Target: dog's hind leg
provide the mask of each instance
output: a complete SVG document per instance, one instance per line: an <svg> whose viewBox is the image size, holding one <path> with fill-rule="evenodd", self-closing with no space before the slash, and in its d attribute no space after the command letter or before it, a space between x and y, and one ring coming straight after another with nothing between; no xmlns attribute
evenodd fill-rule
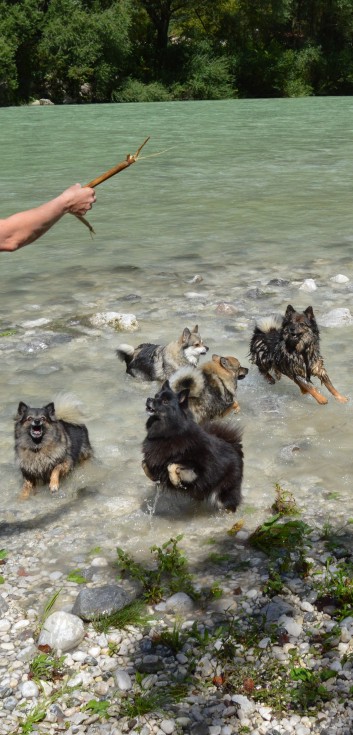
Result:
<svg viewBox="0 0 353 735"><path fill-rule="evenodd" d="M234 400L233 404L232 404L225 409L222 413L221 416L224 417L228 415L233 411L237 414L240 410L240 406L238 402Z"/></svg>
<svg viewBox="0 0 353 735"><path fill-rule="evenodd" d="M170 482L176 487L180 487L183 483L190 484L194 482L197 478L196 473L192 469L188 469L176 463L172 463L168 465L168 473Z"/></svg>
<svg viewBox="0 0 353 735"><path fill-rule="evenodd" d="M337 391L332 384L326 371L327 370L322 370L317 374L321 381L329 391L335 398L338 402L344 403L348 402L348 398L344 396Z"/></svg>
<svg viewBox="0 0 353 735"><path fill-rule="evenodd" d="M50 475L49 488L52 493L56 492L59 488L59 483L60 477L63 477L69 473L72 469L72 465L69 461L65 461L55 466Z"/></svg>
<svg viewBox="0 0 353 735"><path fill-rule="evenodd" d="M323 405L328 403L327 398L320 393L313 385L297 377L292 379L298 386L303 394L308 394L312 395L319 404Z"/></svg>

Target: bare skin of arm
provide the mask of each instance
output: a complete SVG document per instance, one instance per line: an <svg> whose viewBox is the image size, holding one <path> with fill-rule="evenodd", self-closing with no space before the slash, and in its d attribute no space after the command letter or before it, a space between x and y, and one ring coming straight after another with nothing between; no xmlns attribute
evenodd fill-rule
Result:
<svg viewBox="0 0 353 735"><path fill-rule="evenodd" d="M13 252L35 241L44 234L67 213L76 214L84 216L96 200L94 189L76 184L67 189L59 196L33 209L17 213L0 221L0 251Z"/></svg>

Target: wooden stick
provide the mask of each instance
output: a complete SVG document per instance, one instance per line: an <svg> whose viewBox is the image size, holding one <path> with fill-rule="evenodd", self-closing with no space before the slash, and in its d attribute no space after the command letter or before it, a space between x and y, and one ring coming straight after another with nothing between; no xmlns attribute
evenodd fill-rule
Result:
<svg viewBox="0 0 353 735"><path fill-rule="evenodd" d="M131 165L136 162L141 151L150 138L149 135L133 155L128 154L125 161L121 162L101 175L91 180L88 184L84 185L85 189L87 187L94 188L105 181ZM78 219L90 230L91 234L96 234L93 228L87 220L83 216L79 215L75 215L77 219Z"/></svg>
<svg viewBox="0 0 353 735"><path fill-rule="evenodd" d="M150 138L149 135L142 144L133 155L128 154L125 161L123 161L101 175L97 177L84 186L94 188L111 177L130 166L131 164L135 163L139 156L140 152Z"/></svg>

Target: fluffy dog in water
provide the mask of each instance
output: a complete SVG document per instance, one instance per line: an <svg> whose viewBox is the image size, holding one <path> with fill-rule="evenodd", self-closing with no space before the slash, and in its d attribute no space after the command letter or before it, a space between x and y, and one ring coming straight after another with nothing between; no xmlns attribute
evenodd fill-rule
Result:
<svg viewBox="0 0 353 735"><path fill-rule="evenodd" d="M317 377L338 401L344 402L348 400L334 388L324 367L323 359L320 354L319 337L319 331L312 307L308 306L303 312L297 312L292 306L288 304L284 317L277 316L264 318L257 322L250 344L250 360L256 364L260 372L270 384L274 384L283 374L293 380L298 386L303 394L309 393L321 404L327 404L327 399L314 386L311 382L311 377Z"/></svg>
<svg viewBox="0 0 353 735"><path fill-rule="evenodd" d="M146 475L152 480L161 483L162 488L180 491L199 501L207 500L217 507L235 511L241 500L241 486L243 471L243 455L240 430L227 422L207 422L201 427L194 420L188 408L188 389L176 393L170 389L169 381L165 381L160 391L152 398L147 398L146 409L151 414L147 421L147 435L143 443L143 460L142 465Z"/></svg>
<svg viewBox="0 0 353 735"><path fill-rule="evenodd" d="M86 426L79 422L79 410L69 397L64 396L58 400L61 404L56 415L54 403L50 403L41 408L31 407L20 401L15 419L15 454L24 479L21 496L22 500L28 498L32 491L36 493L36 487L38 480L48 484L52 493L58 490L60 478L65 476L80 462L91 457L93 453L90 443Z"/></svg>
<svg viewBox="0 0 353 735"><path fill-rule="evenodd" d="M180 367L189 364L196 366L201 355L206 354L209 348L204 344L198 330L197 324L191 331L186 327L183 331L179 339L164 346L148 343L144 343L135 348L127 344L122 344L118 347L117 352L118 357L126 363L126 372L134 377L141 377L145 379L162 381L170 377L171 374Z"/></svg>
<svg viewBox="0 0 353 735"><path fill-rule="evenodd" d="M245 378L248 373L248 369L241 366L237 358L230 356L224 357L213 353L211 361L205 363L198 369L187 367L181 368L170 377L170 387L177 393L185 389L189 389L188 405L196 421L200 422L206 419L211 419L224 416L232 411L238 412L240 408L236 399L237 381Z"/></svg>

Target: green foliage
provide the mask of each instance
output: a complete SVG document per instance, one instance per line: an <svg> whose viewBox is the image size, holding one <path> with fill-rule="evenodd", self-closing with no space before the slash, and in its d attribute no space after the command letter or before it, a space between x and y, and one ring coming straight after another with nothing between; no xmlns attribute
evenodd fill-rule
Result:
<svg viewBox="0 0 353 735"><path fill-rule="evenodd" d="M294 497L290 491L283 489L279 483L275 483L275 500L273 505L272 510L280 515L295 515L299 514L299 510L296 504Z"/></svg>
<svg viewBox="0 0 353 735"><path fill-rule="evenodd" d="M120 89L113 91L112 96L112 102L144 102L167 101L171 100L172 96L165 86L159 82L153 82L146 84L136 79L129 78L124 83Z"/></svg>
<svg viewBox="0 0 353 735"><path fill-rule="evenodd" d="M347 617L353 615L353 566L352 562L341 561L332 569L332 560L328 560L323 578L317 581L315 585L319 593L317 603L319 607L331 606L335 608L333 615L337 620L342 620Z"/></svg>
<svg viewBox="0 0 353 735"><path fill-rule="evenodd" d="M292 701L300 711L305 711L309 708L317 707L322 703L332 699L332 693L328 691L322 682L326 681L331 678L336 678L338 672L327 669L323 669L317 673L302 667L296 667L291 669L290 676L292 680L299 683L292 693Z"/></svg>
<svg viewBox="0 0 353 735"><path fill-rule="evenodd" d="M174 539L172 538L161 546L163 547L154 546L150 548L151 553L155 555L156 561L156 565L151 569L147 569L142 565L135 561L125 552L121 548L117 547L118 561L118 565L122 574L126 573L132 578L140 582L142 586L145 600L149 602L158 602L165 596L179 591L183 591L193 597L198 596L192 584L192 577L189 573L187 560L184 554L178 547L178 543L183 538L181 534Z"/></svg>
<svg viewBox="0 0 353 735"><path fill-rule="evenodd" d="M185 633L181 631L181 626L175 623L172 630L165 629L160 633L158 637L158 641L171 649L175 653L181 651L185 643L187 637Z"/></svg>
<svg viewBox="0 0 353 735"><path fill-rule="evenodd" d="M77 584L85 584L87 583L87 579L83 576L80 570L81 569L75 569L70 572L67 577L67 580L73 582Z"/></svg>
<svg viewBox="0 0 353 735"><path fill-rule="evenodd" d="M270 556L277 553L280 549L284 550L288 553L297 551L303 547L304 541L308 545L310 544L309 537L311 529L305 522L297 520L293 520L285 522L281 522L281 515L278 514L266 521L251 534L249 541L252 546L264 552Z"/></svg>
<svg viewBox="0 0 353 735"><path fill-rule="evenodd" d="M101 717L105 717L107 718L110 716L106 713L111 703L107 700L102 700L90 699L84 706L82 710L89 711L93 714L97 714Z"/></svg>
<svg viewBox="0 0 353 735"><path fill-rule="evenodd" d="M43 680L53 680L63 675L64 671L64 666L65 656L63 655L59 657L50 654L42 653L33 658L29 668L31 677L36 681Z"/></svg>
<svg viewBox="0 0 353 735"><path fill-rule="evenodd" d="M96 630L100 632L106 632L111 628L123 629L130 625L139 626L145 625L147 621L147 617L145 604L138 600L136 600L111 615L100 618L93 621L93 624Z"/></svg>
<svg viewBox="0 0 353 735"><path fill-rule="evenodd" d="M156 691L143 693L130 693L126 699L122 700L120 710L120 716L132 718L139 717L154 711L166 710L165 709L171 698L170 693L162 689Z"/></svg>

